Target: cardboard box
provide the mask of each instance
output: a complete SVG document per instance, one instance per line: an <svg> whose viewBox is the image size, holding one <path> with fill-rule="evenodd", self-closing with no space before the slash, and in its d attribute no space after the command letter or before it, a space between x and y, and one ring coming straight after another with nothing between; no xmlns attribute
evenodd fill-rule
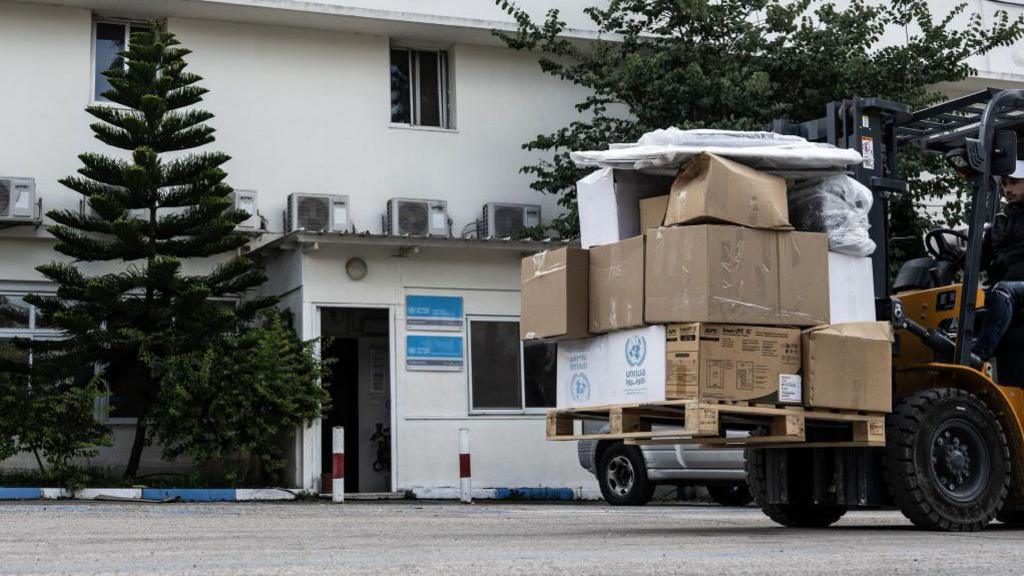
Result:
<svg viewBox="0 0 1024 576"><path fill-rule="evenodd" d="M569 247L546 251L523 258L521 266L521 302L520 335L523 340L546 338L580 338L588 335L589 299L588 295L589 277L589 259L587 250Z"/></svg>
<svg viewBox="0 0 1024 576"><path fill-rule="evenodd" d="M574 408L612 404L649 402L665 400L665 326L652 326L644 328L620 331L575 341L559 341L558 346L557 377L557 408Z"/></svg>
<svg viewBox="0 0 1024 576"><path fill-rule="evenodd" d="M802 400L800 369L801 361L801 334L799 329L758 326L689 323L667 325L666 336L667 371L665 390L667 399L686 399L744 401L774 404L783 403L799 404Z"/></svg>
<svg viewBox="0 0 1024 576"><path fill-rule="evenodd" d="M806 407L813 407L882 412L892 412L892 328L889 322L854 322L813 328L804 332L802 337L804 378L804 402Z"/></svg>
<svg viewBox="0 0 1024 576"><path fill-rule="evenodd" d="M782 178L757 171L744 165L712 154L703 153L681 169L671 186L670 197L664 225L718 222L730 223L764 229L790 229L786 181Z"/></svg>
<svg viewBox="0 0 1024 576"><path fill-rule="evenodd" d="M639 200L640 224L640 232L645 234L647 230L663 226L667 210L669 199L669 195L663 195Z"/></svg>
<svg viewBox="0 0 1024 576"><path fill-rule="evenodd" d="M873 265L870 257L860 257L834 252L828 252L828 281L830 297L830 322L834 324L876 320L874 285L873 276Z"/></svg>
<svg viewBox="0 0 1024 576"><path fill-rule="evenodd" d="M679 226L648 230L645 263L645 296L644 313L646 322L653 324L679 322L706 322L752 324L775 324L779 322L778 244L773 232L737 226L718 225Z"/></svg>
<svg viewBox="0 0 1024 576"><path fill-rule="evenodd" d="M643 326L644 276L644 236L639 236L606 245L590 248L589 327L590 333L597 334L627 328Z"/></svg>
<svg viewBox="0 0 1024 576"><path fill-rule="evenodd" d="M830 323L830 303L828 241L826 234L809 232L777 232L779 259L779 323L797 326L812 326Z"/></svg>
<svg viewBox="0 0 1024 576"><path fill-rule="evenodd" d="M577 196L581 244L583 248L612 243L642 234L640 222L639 199L667 194L672 182L671 177L646 174L632 170L615 170L606 168L595 171L577 182Z"/></svg>

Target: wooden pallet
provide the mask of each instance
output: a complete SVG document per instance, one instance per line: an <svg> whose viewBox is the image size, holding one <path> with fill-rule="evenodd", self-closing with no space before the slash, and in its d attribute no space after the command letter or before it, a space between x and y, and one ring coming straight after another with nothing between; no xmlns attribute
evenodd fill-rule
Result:
<svg viewBox="0 0 1024 576"><path fill-rule="evenodd" d="M617 439L635 445L666 444L697 444L715 446L801 447L862 447L885 446L885 414L734 403L717 403L682 400L637 404L614 405L549 411L547 415L547 439L558 441ZM608 422L608 432L580 434L574 433L577 420ZM724 431L731 430L758 430L757 436L728 437ZM822 429L827 429L826 440L820 440Z"/></svg>

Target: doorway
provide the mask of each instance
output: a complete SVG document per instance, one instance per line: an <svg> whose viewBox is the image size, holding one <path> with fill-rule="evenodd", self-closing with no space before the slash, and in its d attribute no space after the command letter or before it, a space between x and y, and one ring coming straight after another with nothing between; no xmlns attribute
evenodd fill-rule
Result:
<svg viewBox="0 0 1024 576"><path fill-rule="evenodd" d="M391 447L390 348L389 310L372 308L321 308L320 315L323 357L331 361L329 384L331 406L321 423L321 473L330 476L332 461L332 429L337 425L345 428L345 492L388 492L391 488ZM322 490L329 489L330 482L322 482Z"/></svg>

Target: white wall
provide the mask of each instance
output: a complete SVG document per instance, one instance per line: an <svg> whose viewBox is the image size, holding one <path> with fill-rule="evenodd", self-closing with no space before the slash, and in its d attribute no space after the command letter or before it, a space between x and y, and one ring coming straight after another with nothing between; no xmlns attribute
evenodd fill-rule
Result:
<svg viewBox="0 0 1024 576"><path fill-rule="evenodd" d="M425 250L397 258L394 249L321 244L319 249L305 252L303 264L305 307L344 305L350 306L371 305L393 306L396 312L392 330L396 346L394 406L398 417L392 432L397 440L397 453L392 456L397 463L396 489L458 487L458 429L470 428L472 440L473 478L475 487L552 487L595 488L597 482L579 466L575 442L546 442L544 414L470 415L467 341L467 368L458 372L426 372L405 370L405 324L404 301L406 294L462 296L466 315L503 316L513 318L519 317L519 253L463 248ZM362 257L368 264L368 275L361 281L352 281L345 276L344 263L351 257ZM319 471L319 461L313 458L304 469L305 482L312 482ZM319 431L310 429L306 435L316 447L306 452L319 455Z"/></svg>

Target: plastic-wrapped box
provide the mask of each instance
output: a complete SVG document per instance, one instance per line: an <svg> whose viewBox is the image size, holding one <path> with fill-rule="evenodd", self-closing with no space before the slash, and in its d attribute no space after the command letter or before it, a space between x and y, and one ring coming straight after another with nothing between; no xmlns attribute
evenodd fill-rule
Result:
<svg viewBox="0 0 1024 576"><path fill-rule="evenodd" d="M871 190L847 175L833 175L799 182L789 188L788 195L790 221L797 230L827 233L830 251L861 257L870 256L877 246L869 237L869 213L873 200Z"/></svg>

